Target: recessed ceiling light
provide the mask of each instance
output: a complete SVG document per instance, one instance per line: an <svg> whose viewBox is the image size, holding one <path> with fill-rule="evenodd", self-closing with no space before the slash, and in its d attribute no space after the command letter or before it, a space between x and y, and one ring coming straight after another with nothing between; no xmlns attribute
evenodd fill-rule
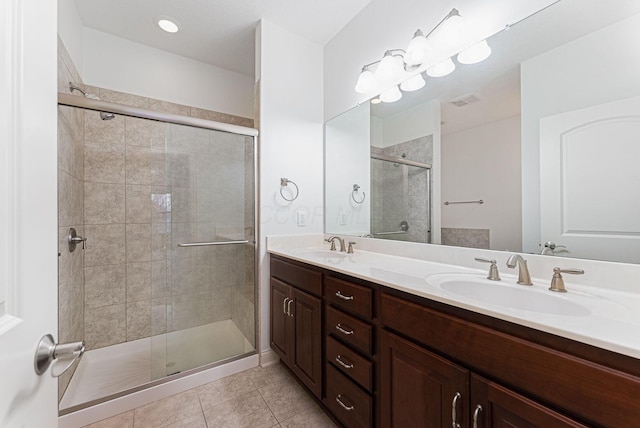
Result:
<svg viewBox="0 0 640 428"><path fill-rule="evenodd" d="M165 16L155 17L155 21L160 28L165 31L171 33L176 33L179 29L179 27L177 23L172 19L168 17Z"/></svg>

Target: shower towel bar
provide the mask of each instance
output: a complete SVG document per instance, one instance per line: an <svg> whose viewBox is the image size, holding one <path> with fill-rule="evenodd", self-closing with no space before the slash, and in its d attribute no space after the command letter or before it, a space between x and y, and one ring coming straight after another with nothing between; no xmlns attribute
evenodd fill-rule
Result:
<svg viewBox="0 0 640 428"><path fill-rule="evenodd" d="M406 231L400 230L402 231L381 232L377 233L373 233L374 236L387 235L401 234L405 234L408 232Z"/></svg>
<svg viewBox="0 0 640 428"><path fill-rule="evenodd" d="M482 200L476 200L474 201L458 201L454 202L446 201L445 200L444 205L461 204L471 204L475 203L478 204L482 204L485 202Z"/></svg>
<svg viewBox="0 0 640 428"><path fill-rule="evenodd" d="M176 246L181 247L191 247L206 246L221 245L242 244L246 244L250 242L247 240L238 240L236 241L223 241L203 242L181 243Z"/></svg>

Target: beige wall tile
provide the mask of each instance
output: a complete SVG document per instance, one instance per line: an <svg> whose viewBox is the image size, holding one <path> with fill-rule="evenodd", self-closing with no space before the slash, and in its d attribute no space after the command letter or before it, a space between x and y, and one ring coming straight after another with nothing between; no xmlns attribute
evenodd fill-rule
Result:
<svg viewBox="0 0 640 428"><path fill-rule="evenodd" d="M151 179L152 149L128 146L126 152L126 184L150 185L152 184Z"/></svg>
<svg viewBox="0 0 640 428"><path fill-rule="evenodd" d="M151 335L165 334L167 331L167 298L162 298L160 299L153 299L151 309Z"/></svg>
<svg viewBox="0 0 640 428"><path fill-rule="evenodd" d="M164 123L152 120L132 117L125 117L125 136L126 144L130 146L148 147L146 148L156 147L163 148L165 145L165 130L166 126Z"/></svg>
<svg viewBox="0 0 640 428"><path fill-rule="evenodd" d="M68 173L72 176L79 179L83 179L83 153L84 144L82 138L83 116L80 110L75 108L64 106L58 106L58 169Z"/></svg>
<svg viewBox="0 0 640 428"><path fill-rule="evenodd" d="M151 261L151 224L126 224L126 257L127 263L144 262Z"/></svg>
<svg viewBox="0 0 640 428"><path fill-rule="evenodd" d="M83 223L83 188L81 180L73 177L66 172L58 171L58 226L67 226L81 224Z"/></svg>
<svg viewBox="0 0 640 428"><path fill-rule="evenodd" d="M125 188L124 184L97 183L84 183L84 224L105 224L124 223L125 219Z"/></svg>
<svg viewBox="0 0 640 428"><path fill-rule="evenodd" d="M126 304L118 304L120 305L106 306L95 308L86 308L84 316L85 320L85 338L87 349L95 349L116 344L121 343L126 341Z"/></svg>
<svg viewBox="0 0 640 428"><path fill-rule="evenodd" d="M167 153L168 161L168 182L171 186L188 187L192 187L196 170L195 159L192 154L184 153Z"/></svg>
<svg viewBox="0 0 640 428"><path fill-rule="evenodd" d="M154 299L156 298L167 297L171 295L170 280L167 266L171 262L166 260L156 260L151 262L151 294Z"/></svg>
<svg viewBox="0 0 640 428"><path fill-rule="evenodd" d="M195 153L206 153L210 152L209 137L210 130L183 125L172 124L170 130L170 134L167 140L167 147L170 152Z"/></svg>
<svg viewBox="0 0 640 428"><path fill-rule="evenodd" d="M152 223L151 228L151 259L155 261L158 260L164 260L168 258L169 252L168 246L171 238L170 236L171 230L171 224L167 222L168 223Z"/></svg>
<svg viewBox="0 0 640 428"><path fill-rule="evenodd" d="M68 240L69 231L70 227L62 227L58 229L58 250L60 254L58 258L58 278L59 284L77 276L83 277L83 264L84 252L81 245L76 247L76 251L72 253L69 251ZM84 236L84 229L82 225L75 225L76 233L81 236Z"/></svg>
<svg viewBox="0 0 640 428"><path fill-rule="evenodd" d="M125 263L125 251L126 247L125 238L125 224L110 224L108 225L85 225L85 238L87 238L87 247L84 254L84 263L85 267L111 264L121 264Z"/></svg>
<svg viewBox="0 0 640 428"><path fill-rule="evenodd" d="M145 427L159 427L179 421L202 411L197 394L193 389L185 392L163 399L157 401L135 409L135 413L134 417L136 426Z"/></svg>
<svg viewBox="0 0 640 428"><path fill-rule="evenodd" d="M116 265L109 265L89 267L85 267L85 308L92 308L104 306L109 306L126 302L125 267L122 263Z"/></svg>
<svg viewBox="0 0 640 428"><path fill-rule="evenodd" d="M183 105L178 104L160 100L153 99L149 99L149 109L156 111L165 113L181 115L185 116L189 116L190 112L190 107Z"/></svg>
<svg viewBox="0 0 640 428"><path fill-rule="evenodd" d="M131 263L126 265L126 299L127 303L145 300L150 300L152 296L152 266L151 262L144 262L140 263Z"/></svg>
<svg viewBox="0 0 640 428"><path fill-rule="evenodd" d="M131 303L127 303L126 312L127 310L127 341L130 341L151 336L151 306L152 308L151 300L144 300Z"/></svg>
<svg viewBox="0 0 640 428"><path fill-rule="evenodd" d="M195 221L196 217L195 213L196 211L196 193L194 188L188 187L173 187L171 194L171 221L180 223L191 222Z"/></svg>
<svg viewBox="0 0 640 428"><path fill-rule="evenodd" d="M135 185L127 185L125 189L126 207L126 223L150 223L151 221L152 206L151 191L151 186Z"/></svg>
<svg viewBox="0 0 640 428"><path fill-rule="evenodd" d="M107 89L103 88L99 88L99 96L102 100L124 105L137 107L144 108L148 108L149 104L148 98L130 94Z"/></svg>
<svg viewBox="0 0 640 428"><path fill-rule="evenodd" d="M171 309L171 320L168 320L168 330L174 331L206 324L212 321L210 293L202 293L200 294L190 294L174 296L170 299Z"/></svg>
<svg viewBox="0 0 640 428"><path fill-rule="evenodd" d="M84 111L84 137L86 141L98 142L110 145L124 145L125 141L124 136L124 116L117 116L111 120L102 120L100 116L99 112L88 110Z"/></svg>
<svg viewBox="0 0 640 428"><path fill-rule="evenodd" d="M87 142L84 148L84 178L85 182L103 183L125 183L125 153L124 146L106 146L99 143Z"/></svg>

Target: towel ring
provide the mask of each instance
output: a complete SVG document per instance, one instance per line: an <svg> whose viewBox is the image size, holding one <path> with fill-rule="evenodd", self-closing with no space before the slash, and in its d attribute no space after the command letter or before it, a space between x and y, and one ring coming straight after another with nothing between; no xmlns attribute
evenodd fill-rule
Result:
<svg viewBox="0 0 640 428"><path fill-rule="evenodd" d="M353 186L353 190L351 194L351 197L353 201L357 204L361 204L364 202L366 195L366 194L363 190L362 195L362 199L360 200L358 200L355 198L355 194L359 191L360 187L359 185L355 184Z"/></svg>
<svg viewBox="0 0 640 428"><path fill-rule="evenodd" d="M280 181L280 194L284 200L289 202L293 201L298 198L299 193L299 189L295 182L292 181L286 178L281 178ZM283 191L284 188L288 186L288 183L291 183L295 188L295 196L294 196L290 199L284 196Z"/></svg>

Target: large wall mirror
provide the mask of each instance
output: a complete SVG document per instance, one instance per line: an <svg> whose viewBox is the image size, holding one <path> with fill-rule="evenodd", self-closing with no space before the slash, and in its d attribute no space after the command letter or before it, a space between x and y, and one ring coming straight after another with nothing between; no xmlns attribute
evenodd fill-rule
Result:
<svg viewBox="0 0 640 428"><path fill-rule="evenodd" d="M640 2L624 0L562 0L488 39L494 53L484 63L462 66L446 77L428 78L425 88L404 94L396 103L364 103L325 123L325 232L376 238L514 251L640 264L640 41Z"/></svg>

